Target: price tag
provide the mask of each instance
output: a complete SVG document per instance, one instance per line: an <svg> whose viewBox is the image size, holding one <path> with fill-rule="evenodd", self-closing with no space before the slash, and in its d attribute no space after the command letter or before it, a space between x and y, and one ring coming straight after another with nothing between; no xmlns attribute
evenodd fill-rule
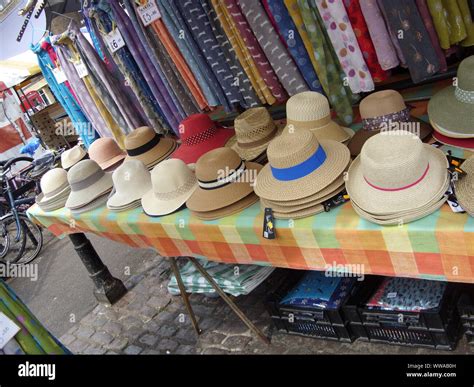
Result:
<svg viewBox="0 0 474 387"><path fill-rule="evenodd" d="M161 18L161 15L157 6L155 2L155 0L149 0L146 4L138 7L137 10L140 17L142 21L144 26L148 26L149 25L153 22Z"/></svg>
<svg viewBox="0 0 474 387"><path fill-rule="evenodd" d="M89 74L87 68L83 62L84 61L80 61L74 64L74 65L78 74L81 79L88 75Z"/></svg>
<svg viewBox="0 0 474 387"><path fill-rule="evenodd" d="M58 84L60 84L64 83L67 79L64 72L58 68L54 68L53 70L53 74Z"/></svg>
<svg viewBox="0 0 474 387"><path fill-rule="evenodd" d="M11 320L4 314L0 311L0 349L2 349L20 330L20 328Z"/></svg>
<svg viewBox="0 0 474 387"><path fill-rule="evenodd" d="M110 32L106 35L105 34L104 39L110 51L113 53L125 46L125 42L118 28L116 28Z"/></svg>
<svg viewBox="0 0 474 387"><path fill-rule="evenodd" d="M396 298L397 296L397 292L391 292L387 294L387 298Z"/></svg>

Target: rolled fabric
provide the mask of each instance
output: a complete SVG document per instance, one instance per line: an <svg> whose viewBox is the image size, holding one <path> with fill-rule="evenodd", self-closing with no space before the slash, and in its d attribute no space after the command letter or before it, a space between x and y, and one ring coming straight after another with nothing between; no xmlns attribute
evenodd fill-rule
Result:
<svg viewBox="0 0 474 387"><path fill-rule="evenodd" d="M461 13L466 30L467 37L461 42L461 46L467 47L474 45L474 31L473 14L471 14L470 6L467 0L456 0Z"/></svg>
<svg viewBox="0 0 474 387"><path fill-rule="evenodd" d="M427 0L427 6L432 17L434 26L438 35L441 47L444 49L448 49L452 45L456 44L466 38L467 34L460 10L456 1L452 0Z"/></svg>

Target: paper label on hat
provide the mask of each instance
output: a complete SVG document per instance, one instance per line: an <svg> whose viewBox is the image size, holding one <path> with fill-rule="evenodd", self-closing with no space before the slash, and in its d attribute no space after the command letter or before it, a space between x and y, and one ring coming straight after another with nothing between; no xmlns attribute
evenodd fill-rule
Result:
<svg viewBox="0 0 474 387"><path fill-rule="evenodd" d="M155 21L161 18L161 15L159 10L155 2L155 0L148 0L147 3L137 8L137 11L142 21L144 26L148 26L149 25Z"/></svg>
<svg viewBox="0 0 474 387"><path fill-rule="evenodd" d="M116 28L109 32L106 36L105 34L104 39L110 51L113 53L125 46L125 42L118 28Z"/></svg>
<svg viewBox="0 0 474 387"><path fill-rule="evenodd" d="M65 73L59 68L54 68L53 70L53 74L57 83L60 84L64 83L67 79Z"/></svg>
<svg viewBox="0 0 474 387"><path fill-rule="evenodd" d="M75 67L78 74L78 75L81 79L85 77L89 74L86 66L83 61L78 61L80 62L74 63L74 65Z"/></svg>
<svg viewBox="0 0 474 387"><path fill-rule="evenodd" d="M20 328L10 319L4 314L0 311L0 349L2 349L20 330Z"/></svg>
<svg viewBox="0 0 474 387"><path fill-rule="evenodd" d="M453 194L454 193L452 187L450 186L447 192L448 196L449 194L447 202L452 212L457 213L461 213L465 212L464 210L459 203L455 200L453 199L455 198Z"/></svg>
<svg viewBox="0 0 474 387"><path fill-rule="evenodd" d="M387 294L387 298L396 298L397 296L397 292L391 292Z"/></svg>

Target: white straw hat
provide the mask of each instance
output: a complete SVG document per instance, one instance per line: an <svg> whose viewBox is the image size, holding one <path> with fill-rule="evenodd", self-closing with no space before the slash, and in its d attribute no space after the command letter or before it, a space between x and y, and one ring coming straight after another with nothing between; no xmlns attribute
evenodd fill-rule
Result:
<svg viewBox="0 0 474 387"><path fill-rule="evenodd" d="M87 153L82 146L78 145L77 145L72 148L65 151L61 154L61 164L63 169L67 170L77 163L82 160L86 157Z"/></svg>
<svg viewBox="0 0 474 387"><path fill-rule="evenodd" d="M52 211L64 207L66 201L70 192L70 187L67 178L67 173L64 169L58 168L54 168L46 173L41 179L40 185L42 192L36 199L36 201L42 210L47 211Z"/></svg>

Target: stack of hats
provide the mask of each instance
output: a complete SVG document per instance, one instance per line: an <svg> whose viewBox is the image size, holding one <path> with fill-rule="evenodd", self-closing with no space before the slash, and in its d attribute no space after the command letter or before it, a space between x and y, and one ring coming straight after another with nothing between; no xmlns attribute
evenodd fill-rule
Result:
<svg viewBox="0 0 474 387"><path fill-rule="evenodd" d="M457 83L439 92L432 97L428 105L428 113L430 121L435 131L433 137L438 141L444 144L470 150L474 149L474 56L470 56L462 61L459 66L457 74Z"/></svg>
<svg viewBox="0 0 474 387"><path fill-rule="evenodd" d="M423 140L428 139L432 131L430 125L416 118L411 117L409 108L405 104L403 97L400 93L394 90L383 90L369 95L360 102L359 109L362 120L362 128L356 132L354 136L348 144L352 157L359 155L363 146L368 139L382 131L384 132L392 130L404 130L409 131L417 135Z"/></svg>
<svg viewBox="0 0 474 387"><path fill-rule="evenodd" d="M127 160L135 159L143 162L150 171L155 165L156 165L171 155L177 149L177 144L175 140L167 137L162 137L151 128L143 126L136 129L130 133L125 138L125 145L127 153L126 161Z"/></svg>
<svg viewBox="0 0 474 387"><path fill-rule="evenodd" d="M234 123L235 137L228 141L226 145L236 151L243 160L253 161L262 164L267 162L266 150L271 140L280 135L284 126L283 124L276 124L273 120L267 109L263 107L250 108L236 118Z"/></svg>
<svg viewBox="0 0 474 387"><path fill-rule="evenodd" d="M72 148L65 151L61 154L61 165L64 170L68 171L69 169L80 161L88 158L88 154L87 153L82 146L78 145L77 145Z"/></svg>
<svg viewBox="0 0 474 387"><path fill-rule="evenodd" d="M131 209L139 207L141 198L147 191L151 189L151 176L149 171L141 161L137 160L127 160L113 172L112 177L114 188L114 190L107 201L107 208L115 212L125 211Z"/></svg>
<svg viewBox="0 0 474 387"><path fill-rule="evenodd" d="M247 161L243 161L237 153L230 148L219 148L211 151L202 156L197 162L195 167L195 171L198 182L198 187L186 202L187 207L191 210L192 214L203 220L212 220L227 216L241 211L250 206L258 201L258 197L254 194L254 186L257 179L257 175L262 168L262 165Z"/></svg>
<svg viewBox="0 0 474 387"><path fill-rule="evenodd" d="M344 190L344 173L349 166L350 160L349 151L345 145L333 140L318 140L314 133L303 128L296 132L285 132L271 142L267 150L269 162L262 170L258 177L255 192L261 199L262 207L272 208L275 218L294 219L310 216L325 211L322 203L340 193Z"/></svg>
<svg viewBox="0 0 474 387"><path fill-rule="evenodd" d="M187 164L195 164L200 157L209 151L217 148L225 146L229 139L235 135L235 130L222 127L210 119L208 115L200 113L192 115L183 120L180 125L179 130L181 138L181 146L170 157L180 159Z"/></svg>
<svg viewBox="0 0 474 387"><path fill-rule="evenodd" d="M360 154L351 165L346 182L346 189L350 196L353 208L362 217L374 223L385 225L393 225L405 223L419 219L432 213L439 209L447 199L446 193L450 184L450 178L447 159L443 152L437 148L427 144L423 144L420 138L407 131L391 131L380 133L370 138L364 145Z"/></svg>
<svg viewBox="0 0 474 387"><path fill-rule="evenodd" d="M347 142L354 135L354 131L350 128L342 127L332 120L330 108L328 100L325 96L319 93L311 91L306 91L293 96L288 100L286 105L287 119L287 127L290 131L294 130L305 129L312 131L318 140L332 140L340 142Z"/></svg>
<svg viewBox="0 0 474 387"><path fill-rule="evenodd" d="M181 208L194 192L197 187L197 181L196 177L192 171L182 160L176 159L170 159L164 161L156 166L151 173L151 178L152 186L144 194L141 200L142 206L146 214L150 216L163 216L174 212Z"/></svg>
<svg viewBox="0 0 474 387"><path fill-rule="evenodd" d="M118 167L123 161L125 159L126 153L122 151L117 143L113 138L100 138L94 141L91 145L89 149L89 158L97 162L102 169L108 171L112 171Z"/></svg>
<svg viewBox="0 0 474 387"><path fill-rule="evenodd" d="M96 162L92 160L83 160L75 165L69 170L67 175L68 181L71 187L71 191L66 203L66 208L70 209L72 213L77 214L85 212L99 207L105 204L113 187L112 175L108 172L104 172Z"/></svg>
<svg viewBox="0 0 474 387"><path fill-rule="evenodd" d="M42 193L36 197L36 202L41 209L46 212L53 211L64 207L71 190L67 178L67 173L64 169L58 168L53 168L42 176L40 183Z"/></svg>
<svg viewBox="0 0 474 387"><path fill-rule="evenodd" d="M455 182L455 191L456 197L458 201L461 206L469 215L474 217L474 156L472 156L462 163L461 168L466 174L464 175L458 175L458 178Z"/></svg>

